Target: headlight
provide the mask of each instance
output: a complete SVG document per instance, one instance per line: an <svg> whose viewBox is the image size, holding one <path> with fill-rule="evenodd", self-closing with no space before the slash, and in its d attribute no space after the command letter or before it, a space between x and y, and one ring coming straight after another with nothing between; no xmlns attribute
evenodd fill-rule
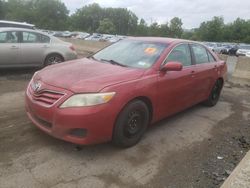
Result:
<svg viewBox="0 0 250 188"><path fill-rule="evenodd" d="M60 107L60 108L75 107L81 107L92 106L100 104L103 104L108 102L112 99L115 94L115 92L110 92L108 93L102 93L84 94L77 94L72 96L63 103Z"/></svg>

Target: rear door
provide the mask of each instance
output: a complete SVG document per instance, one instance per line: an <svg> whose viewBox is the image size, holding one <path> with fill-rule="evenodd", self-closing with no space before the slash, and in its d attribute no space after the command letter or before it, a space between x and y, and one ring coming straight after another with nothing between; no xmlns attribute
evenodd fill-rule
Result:
<svg viewBox="0 0 250 188"><path fill-rule="evenodd" d="M22 35L22 38L20 50L20 54L22 63L29 65L36 66L42 66L44 62L44 60L46 56L46 52L50 46L49 47L50 38L44 35L38 33L26 31L23 31L21 37Z"/></svg>
<svg viewBox="0 0 250 188"><path fill-rule="evenodd" d="M217 77L217 69L218 69L216 60L215 59L211 53L203 46L199 44L191 44L191 48L195 63L194 70L196 75L195 77L197 85L195 89L196 94L199 101L205 100L208 96L213 85L214 84Z"/></svg>
<svg viewBox="0 0 250 188"><path fill-rule="evenodd" d="M162 118L168 116L186 108L191 106L195 102L194 100L195 96L193 92L194 88L197 87L194 78L194 67L192 63L190 48L187 43L183 43L178 45L170 52L165 61L164 64L175 61L179 62L183 64L183 69L180 71L170 71L164 72L160 71L158 79L158 108L159 118Z"/></svg>
<svg viewBox="0 0 250 188"><path fill-rule="evenodd" d="M19 33L20 32L14 31L3 31L5 32L0 32L0 66L9 66L7 67L18 66L20 63L20 57L19 59L20 52Z"/></svg>

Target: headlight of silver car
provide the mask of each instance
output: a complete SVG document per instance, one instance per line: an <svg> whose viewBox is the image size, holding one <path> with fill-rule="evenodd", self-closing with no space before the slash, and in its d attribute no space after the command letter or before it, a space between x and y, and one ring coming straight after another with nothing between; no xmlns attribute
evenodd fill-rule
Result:
<svg viewBox="0 0 250 188"><path fill-rule="evenodd" d="M72 96L63 103L60 107L60 108L75 107L83 107L92 106L100 104L103 104L108 102L114 97L115 93L116 92L110 92L108 93L100 93L82 94L77 94Z"/></svg>

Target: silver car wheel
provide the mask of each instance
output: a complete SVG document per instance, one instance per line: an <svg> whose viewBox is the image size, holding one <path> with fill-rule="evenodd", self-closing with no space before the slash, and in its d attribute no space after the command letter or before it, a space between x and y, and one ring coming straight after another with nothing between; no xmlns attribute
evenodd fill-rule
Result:
<svg viewBox="0 0 250 188"><path fill-rule="evenodd" d="M43 65L47 66L57 64L63 62L64 60L60 55L56 54L51 54L53 55L48 56L45 61L45 64Z"/></svg>
<svg viewBox="0 0 250 188"><path fill-rule="evenodd" d="M63 60L59 57L55 56L54 57L50 57L48 60L48 65L52 65L55 64L63 62L61 61Z"/></svg>

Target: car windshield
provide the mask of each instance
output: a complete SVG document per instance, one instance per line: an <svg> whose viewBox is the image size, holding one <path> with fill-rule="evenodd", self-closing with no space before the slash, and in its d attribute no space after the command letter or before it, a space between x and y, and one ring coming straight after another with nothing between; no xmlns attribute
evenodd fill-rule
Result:
<svg viewBox="0 0 250 188"><path fill-rule="evenodd" d="M167 46L167 44L154 42L150 42L131 40L123 40L112 45L96 53L93 57L94 58L98 60L116 65L127 66L125 67L141 68L145 69L150 67L155 63L162 53L163 51Z"/></svg>

